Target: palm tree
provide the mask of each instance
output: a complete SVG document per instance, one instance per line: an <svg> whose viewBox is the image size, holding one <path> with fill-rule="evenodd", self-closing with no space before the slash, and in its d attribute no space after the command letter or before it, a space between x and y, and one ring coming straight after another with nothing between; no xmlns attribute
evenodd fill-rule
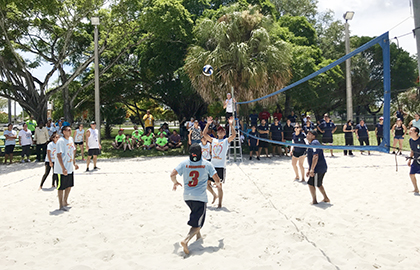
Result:
<svg viewBox="0 0 420 270"><path fill-rule="evenodd" d="M184 69L189 76L194 87L207 102L216 99L223 99L234 86L236 101L246 101L267 95L285 86L291 78L290 65L292 58L290 45L274 35L272 30L280 27L271 17L262 15L259 11L259 7L254 6L244 11L236 11L227 13L216 21L207 18L197 23L194 33L197 40L196 45L189 47ZM208 78L200 72L205 64L213 65L214 74ZM270 100L277 101L277 97Z"/></svg>

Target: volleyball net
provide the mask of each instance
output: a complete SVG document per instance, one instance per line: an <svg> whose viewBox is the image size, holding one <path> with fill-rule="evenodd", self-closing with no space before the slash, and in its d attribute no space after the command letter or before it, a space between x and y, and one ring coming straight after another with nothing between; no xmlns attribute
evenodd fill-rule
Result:
<svg viewBox="0 0 420 270"><path fill-rule="evenodd" d="M391 117L390 113L391 107L391 85L390 62L390 46L389 33L386 32L361 46L353 51L330 64L307 76L279 90L265 96L254 99L253 100L237 102L236 105L249 104L261 101L268 99L292 89L299 85L308 82L316 77L328 72L333 68L351 58L367 50L377 44L379 44L382 49L383 71L382 69L383 91L383 137L382 142L378 145L360 146L354 145L350 146L342 145L319 145L315 147L308 145L304 148L316 148L338 150L355 150L376 151L389 153L391 145L390 134L390 125ZM288 146L302 147L302 144L297 144L289 142L278 141L254 136L249 133L249 129L245 130L240 131L249 138L255 138L269 143ZM313 104L316 105L317 100L313 100ZM280 124L284 125L284 121Z"/></svg>

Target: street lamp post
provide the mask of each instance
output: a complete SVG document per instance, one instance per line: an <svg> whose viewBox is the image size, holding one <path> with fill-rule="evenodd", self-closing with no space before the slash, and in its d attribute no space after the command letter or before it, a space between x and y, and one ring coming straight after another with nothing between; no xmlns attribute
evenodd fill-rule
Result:
<svg viewBox="0 0 420 270"><path fill-rule="evenodd" d="M94 62L95 68L95 121L97 125L98 131L98 140L100 143L101 137L101 126L100 109L100 105L99 84L99 66L98 45L98 25L100 24L99 17L92 17L91 19L91 23L95 26L94 35L94 54L95 58Z"/></svg>
<svg viewBox="0 0 420 270"><path fill-rule="evenodd" d="M351 60L347 58L346 63L346 102L347 116L347 120L351 119L353 118L353 114L352 93L351 72ZM343 16L346 22L345 23L345 44L346 54L350 54L350 46L349 27L348 20L352 20L354 13L353 11L347 11Z"/></svg>

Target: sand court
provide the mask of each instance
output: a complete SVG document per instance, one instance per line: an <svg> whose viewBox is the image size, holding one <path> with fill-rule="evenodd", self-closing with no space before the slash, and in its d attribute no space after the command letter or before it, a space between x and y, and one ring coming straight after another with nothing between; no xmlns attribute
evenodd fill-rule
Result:
<svg viewBox="0 0 420 270"><path fill-rule="evenodd" d="M399 172L395 171L394 156L375 152L370 156L357 154L353 157L326 157L329 168L323 183L332 204L309 205L311 200L307 185L295 181L290 159L286 157L228 164L223 209L208 204L206 220L202 232L204 239L190 242L190 256L185 256L179 243L187 234L189 209L182 199L182 187L173 193L169 175L173 168L186 157L171 157L99 160L98 165L101 170L85 173L86 163L78 163L80 168L75 175L75 184L69 198L71 209L67 212L58 211L57 191L50 188L51 178L47 178L42 191L37 191L44 169L43 163L0 166L1 179L0 269L221 269L336 269L417 269L420 262L420 249L418 231L420 224L418 205L420 197L409 193L412 189L405 160L398 156Z"/></svg>

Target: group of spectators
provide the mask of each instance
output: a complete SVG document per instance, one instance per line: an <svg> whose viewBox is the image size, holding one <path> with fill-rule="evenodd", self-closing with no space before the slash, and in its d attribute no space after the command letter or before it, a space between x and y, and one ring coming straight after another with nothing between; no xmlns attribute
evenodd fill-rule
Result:
<svg viewBox="0 0 420 270"><path fill-rule="evenodd" d="M21 163L30 162L30 156L31 146L36 146L36 162L44 161L46 157L47 147L47 143L52 135L56 132L59 136L63 136L62 131L62 127L71 125L63 119L58 120L55 124L50 117L45 125L42 121L39 122L35 121L31 115L29 120L23 124L23 128L18 132L13 129L13 124L9 123L7 129L4 133L5 139L5 158L4 163L6 163L9 158L9 163L12 163L14 150L17 142L21 146L22 150L21 155Z"/></svg>
<svg viewBox="0 0 420 270"><path fill-rule="evenodd" d="M134 125L134 131L130 134L123 133L125 130L121 128L118 133L112 145L114 149L132 150L140 147L147 150L155 149L159 151L166 151L171 148L178 148L182 146L181 137L176 130L170 131L167 123L164 123L159 129L156 134L153 132L154 128L146 128L145 126L145 131L139 130L137 125Z"/></svg>

